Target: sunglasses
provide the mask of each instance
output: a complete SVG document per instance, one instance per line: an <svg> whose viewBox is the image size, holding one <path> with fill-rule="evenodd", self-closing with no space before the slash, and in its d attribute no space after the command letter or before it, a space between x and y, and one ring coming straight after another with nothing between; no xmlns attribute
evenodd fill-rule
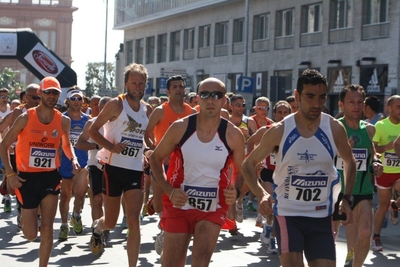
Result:
<svg viewBox="0 0 400 267"><path fill-rule="evenodd" d="M53 94L54 95L59 95L60 93L60 91L52 89L47 89L49 90L43 90L42 92L47 95Z"/></svg>
<svg viewBox="0 0 400 267"><path fill-rule="evenodd" d="M267 112L270 108L271 107L257 106L255 107L258 109L263 110L267 110Z"/></svg>
<svg viewBox="0 0 400 267"><path fill-rule="evenodd" d="M75 100L82 101L82 97L70 97L69 99L72 101L77 101Z"/></svg>
<svg viewBox="0 0 400 267"><path fill-rule="evenodd" d="M246 104L245 103L235 103L231 105L238 107L244 107L242 108L246 107Z"/></svg>
<svg viewBox="0 0 400 267"><path fill-rule="evenodd" d="M40 100L41 98L41 97L34 95L26 95L32 98L34 100Z"/></svg>
<svg viewBox="0 0 400 267"><path fill-rule="evenodd" d="M2 95L4 96L0 96L1 99L9 99L9 96L7 95Z"/></svg>
<svg viewBox="0 0 400 267"><path fill-rule="evenodd" d="M222 92L218 91L211 92L205 91L201 91L203 92L199 92L200 98L205 99L209 99L207 98L212 97L217 100L218 99L220 99L224 97L226 95Z"/></svg>

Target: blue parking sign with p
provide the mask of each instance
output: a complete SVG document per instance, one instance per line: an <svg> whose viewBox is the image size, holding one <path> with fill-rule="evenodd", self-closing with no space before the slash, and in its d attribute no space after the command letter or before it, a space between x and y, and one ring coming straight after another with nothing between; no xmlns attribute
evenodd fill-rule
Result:
<svg viewBox="0 0 400 267"><path fill-rule="evenodd" d="M251 77L240 76L238 79L238 93L254 93L255 79Z"/></svg>

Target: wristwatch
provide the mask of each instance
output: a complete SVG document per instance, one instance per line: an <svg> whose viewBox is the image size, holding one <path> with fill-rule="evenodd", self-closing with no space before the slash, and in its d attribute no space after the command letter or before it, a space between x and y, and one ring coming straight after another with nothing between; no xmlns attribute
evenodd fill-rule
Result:
<svg viewBox="0 0 400 267"><path fill-rule="evenodd" d="M354 199L354 196L350 195L343 195L342 198L343 199L347 201L349 203L350 207L352 207Z"/></svg>

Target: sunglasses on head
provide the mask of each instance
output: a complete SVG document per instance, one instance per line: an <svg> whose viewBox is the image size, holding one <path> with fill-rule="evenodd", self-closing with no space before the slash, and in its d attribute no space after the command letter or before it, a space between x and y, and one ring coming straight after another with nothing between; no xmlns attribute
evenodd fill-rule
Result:
<svg viewBox="0 0 400 267"><path fill-rule="evenodd" d="M77 101L75 100L82 101L82 97L70 97L69 99L72 101Z"/></svg>
<svg viewBox="0 0 400 267"><path fill-rule="evenodd" d="M244 107L247 105L244 103L235 103L231 105L234 105L232 106L240 107Z"/></svg>
<svg viewBox="0 0 400 267"><path fill-rule="evenodd" d="M1 99L9 99L9 96L7 95L2 95L4 96L0 96Z"/></svg>
<svg viewBox="0 0 400 267"><path fill-rule="evenodd" d="M59 95L60 93L60 91L53 89L50 89L42 91L43 93L48 95L52 94L55 95Z"/></svg>
<svg viewBox="0 0 400 267"><path fill-rule="evenodd" d="M209 99L207 98L212 97L217 100L218 99L220 99L224 97L226 95L222 92L218 91L211 92L205 91L201 91L203 92L199 92L200 98L205 99Z"/></svg>
<svg viewBox="0 0 400 267"><path fill-rule="evenodd" d="M267 107L261 106L256 106L257 109L263 110L267 110L267 111L271 108Z"/></svg>
<svg viewBox="0 0 400 267"><path fill-rule="evenodd" d="M41 98L39 96L35 95L26 95L32 98L34 100L40 100Z"/></svg>

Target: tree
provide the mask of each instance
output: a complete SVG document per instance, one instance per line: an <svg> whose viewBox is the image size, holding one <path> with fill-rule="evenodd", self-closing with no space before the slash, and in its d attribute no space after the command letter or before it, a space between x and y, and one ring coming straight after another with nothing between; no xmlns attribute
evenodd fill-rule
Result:
<svg viewBox="0 0 400 267"><path fill-rule="evenodd" d="M17 76L20 72L17 70L13 70L10 68L5 67L1 74L0 79L0 88L7 88L10 92L10 99L17 99L19 98L17 94L16 95L17 90L22 90L20 89L24 88L24 84L20 81L16 81Z"/></svg>
<svg viewBox="0 0 400 267"><path fill-rule="evenodd" d="M85 78L86 82L86 94L89 98L94 95L112 95L111 92L116 90L115 83L115 67L113 63L107 63L106 67L106 92L103 91L104 63L102 62L87 63L87 69L85 73L86 74Z"/></svg>

